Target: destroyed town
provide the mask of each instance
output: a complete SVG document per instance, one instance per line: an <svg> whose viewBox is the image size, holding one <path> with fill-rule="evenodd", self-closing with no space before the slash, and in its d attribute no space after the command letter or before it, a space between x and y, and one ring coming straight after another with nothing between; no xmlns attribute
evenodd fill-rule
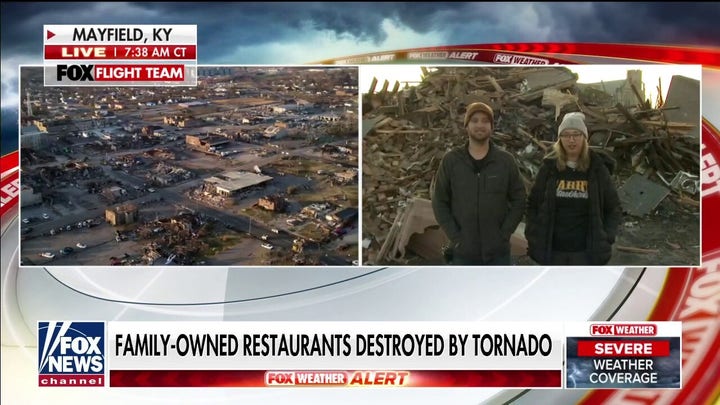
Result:
<svg viewBox="0 0 720 405"><path fill-rule="evenodd" d="M431 200L434 176L444 155L453 148L466 144L468 137L463 121L467 105L484 101L494 112L493 144L512 154L516 161L528 196L543 159L558 138L558 127L565 113L579 111L585 114L590 150L602 150L614 158L617 164L611 175L622 205L622 218L608 265L671 266L692 266L700 263L700 77L688 77L673 73L673 66L663 66L670 79L646 82L641 68L623 68L624 77L586 82L583 71L601 75L607 66L418 67L417 79L404 82L388 80L366 71L361 72L367 83L361 82L363 171L362 186L362 264L389 265L441 265L446 263L442 252L449 240L435 219ZM528 255L524 218L510 238L512 263L516 265L537 265Z"/></svg>
<svg viewBox="0 0 720 405"><path fill-rule="evenodd" d="M44 87L42 67L21 67L21 213L21 265L78 266L132 265L273 266L317 265L347 266L359 265L358 193L358 67L246 67L198 66L197 87Z"/></svg>

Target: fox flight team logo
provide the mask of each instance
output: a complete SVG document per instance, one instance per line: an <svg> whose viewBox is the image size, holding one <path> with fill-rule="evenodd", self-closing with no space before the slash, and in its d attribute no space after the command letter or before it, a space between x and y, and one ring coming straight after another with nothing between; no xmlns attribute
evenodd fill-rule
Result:
<svg viewBox="0 0 720 405"><path fill-rule="evenodd" d="M40 321L38 325L39 386L104 386L105 366L105 322L72 322Z"/></svg>

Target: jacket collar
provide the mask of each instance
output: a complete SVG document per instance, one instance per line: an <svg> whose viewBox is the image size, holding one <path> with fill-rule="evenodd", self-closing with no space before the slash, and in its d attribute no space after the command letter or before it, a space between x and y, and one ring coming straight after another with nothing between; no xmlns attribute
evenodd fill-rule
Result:
<svg viewBox="0 0 720 405"><path fill-rule="evenodd" d="M458 148L462 155L468 163L472 164L474 163L472 157L469 152L469 141L466 141L462 147ZM489 139L489 149L487 154L485 158L488 162L493 161L496 154L496 150L497 146Z"/></svg>

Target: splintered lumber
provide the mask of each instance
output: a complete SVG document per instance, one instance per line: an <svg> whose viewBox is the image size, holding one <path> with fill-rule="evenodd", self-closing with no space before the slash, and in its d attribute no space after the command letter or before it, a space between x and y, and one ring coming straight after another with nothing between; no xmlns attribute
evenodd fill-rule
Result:
<svg viewBox="0 0 720 405"><path fill-rule="evenodd" d="M540 147L544 152L547 152L547 148L543 143L538 140L531 134L521 128L517 128L518 132L528 138L534 143Z"/></svg>
<svg viewBox="0 0 720 405"><path fill-rule="evenodd" d="M416 85L388 92L389 82L376 94L377 80L371 93L363 96L371 107L362 115L363 151L363 239L372 241L365 257L380 260L375 264L403 263L410 244L426 249L435 241L413 233L410 243L402 228L407 218L402 216L413 199L430 199L436 173L444 154L467 143L467 131L464 127L464 115L469 104L480 101L490 105L494 111L493 143L511 153L519 163L520 174L528 188L532 184L544 157L557 139L557 129L564 114L573 111L584 111L589 134L598 141L592 147L603 149L615 158L617 167L613 175L618 184L624 184L638 171L649 182L663 187L667 185L661 178L672 179L680 171L699 175L699 139L689 133L697 129L697 122L668 121L664 117L664 110L676 108L669 105L659 109L653 109L645 103L639 106L624 106L602 90L581 91L574 73L562 66L484 66L477 67L448 66L431 68L421 67L423 79ZM667 192L679 197L675 209L693 210L700 196L673 189Z"/></svg>
<svg viewBox="0 0 720 405"><path fill-rule="evenodd" d="M627 246L615 245L616 249L619 251L631 253L646 254L657 254L659 251L655 249L647 249Z"/></svg>
<svg viewBox="0 0 720 405"><path fill-rule="evenodd" d="M641 133L645 133L646 131L644 126L636 119L632 116L632 115L622 104L618 103L615 107L621 112L623 116L625 116L628 121L631 122L635 129Z"/></svg>
<svg viewBox="0 0 720 405"><path fill-rule="evenodd" d="M485 76L486 78L491 84L496 91L496 92L500 93L504 93L504 90L498 83L493 76Z"/></svg>
<svg viewBox="0 0 720 405"><path fill-rule="evenodd" d="M376 86L377 86L378 82L377 78L375 77L373 77L368 93L370 94L374 94Z"/></svg>
<svg viewBox="0 0 720 405"><path fill-rule="evenodd" d="M575 95L564 93L560 90L553 88L543 90L543 97L541 102L542 106L551 105L555 107L555 120L559 117L561 109L566 105L571 104L576 104L579 98Z"/></svg>

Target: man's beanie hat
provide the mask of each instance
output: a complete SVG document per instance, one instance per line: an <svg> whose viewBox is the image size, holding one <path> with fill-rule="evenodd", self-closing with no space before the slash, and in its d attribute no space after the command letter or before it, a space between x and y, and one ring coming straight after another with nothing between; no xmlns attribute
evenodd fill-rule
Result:
<svg viewBox="0 0 720 405"><path fill-rule="evenodd" d="M494 130L494 116L493 109L488 105L484 103L480 102L471 103L467 108L464 119L464 127L467 127L470 120L472 116L477 112L482 112L488 115L491 121L491 125Z"/></svg>
<svg viewBox="0 0 720 405"><path fill-rule="evenodd" d="M572 112L565 115L558 129L558 136L566 129L574 129L578 130L582 132L587 139L588 135L588 131L585 122L585 115L581 112Z"/></svg>

